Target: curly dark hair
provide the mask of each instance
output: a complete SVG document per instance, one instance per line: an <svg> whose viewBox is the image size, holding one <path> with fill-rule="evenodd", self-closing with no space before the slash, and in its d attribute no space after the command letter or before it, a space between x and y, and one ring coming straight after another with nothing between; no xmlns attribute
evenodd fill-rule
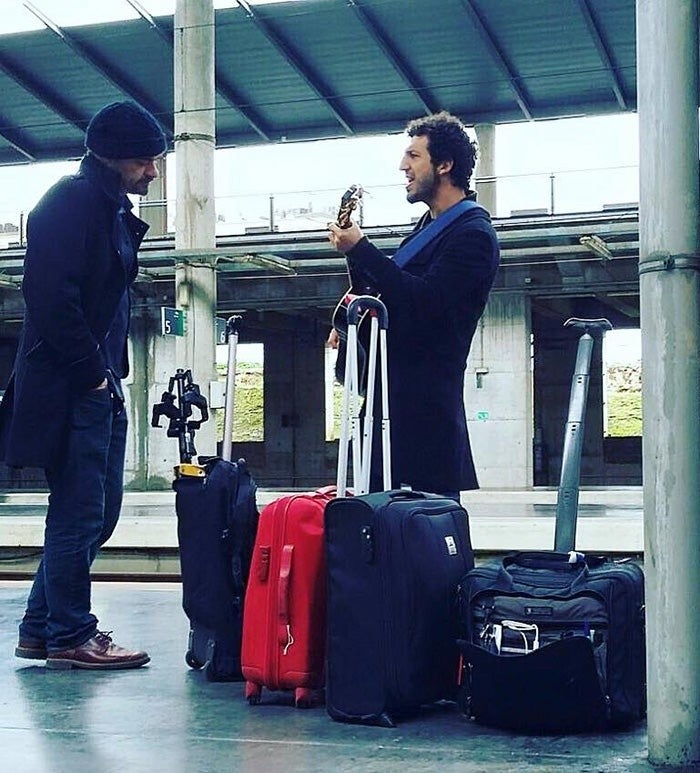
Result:
<svg viewBox="0 0 700 773"><path fill-rule="evenodd" d="M469 191L470 180L473 172L477 156L477 147L467 134L466 128L459 119L444 110L437 113L415 119L409 122L406 128L406 132L409 137L422 136L428 136L428 147L432 163L436 166L444 162L452 160L453 164L450 174L451 182L465 191Z"/></svg>

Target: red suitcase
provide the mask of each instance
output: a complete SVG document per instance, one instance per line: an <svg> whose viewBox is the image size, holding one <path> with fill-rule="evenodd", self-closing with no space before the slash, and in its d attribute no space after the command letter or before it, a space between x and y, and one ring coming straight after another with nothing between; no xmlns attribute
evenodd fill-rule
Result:
<svg viewBox="0 0 700 773"><path fill-rule="evenodd" d="M302 708L312 705L316 692L324 687L325 671L326 607L326 586L323 536L324 510L326 503L336 495L335 486L313 492L285 496L267 505L261 512L245 598L241 660L243 677L246 681L246 698L251 705L260 702L263 687L273 691L294 690L295 705Z"/></svg>
<svg viewBox="0 0 700 773"><path fill-rule="evenodd" d="M386 309L377 298L361 296L350 302L348 310L349 324L348 377L345 389L336 485L312 492L285 496L267 505L260 515L244 604L241 663L243 677L246 681L246 698L250 704L260 703L263 687L273 691L293 690L296 707L307 707L313 704L316 693L325 686L326 622L326 578L324 531L324 506L339 493L347 496L348 452L352 445L355 493L366 493L369 482L374 370L379 343L382 349L383 384L386 385ZM357 349L357 326L361 308L372 314L367 394L372 397L366 401L364 444L360 431ZM383 425L383 445L388 459L389 427L388 418ZM387 416L387 387L382 392L383 415ZM389 472L385 464L384 476L386 488L390 488Z"/></svg>

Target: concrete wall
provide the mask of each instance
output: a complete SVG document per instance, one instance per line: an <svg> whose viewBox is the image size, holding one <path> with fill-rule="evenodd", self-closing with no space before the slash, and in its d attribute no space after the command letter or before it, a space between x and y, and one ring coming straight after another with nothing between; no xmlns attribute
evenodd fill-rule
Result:
<svg viewBox="0 0 700 773"><path fill-rule="evenodd" d="M556 319L531 314L529 298L517 293L493 293L473 342L464 385L465 407L479 481L482 488L527 488L533 485L558 486L562 443L578 335L562 326L566 313ZM297 316L266 312L245 321L243 339L265 344L265 442L234 444L233 455L246 457L261 485L312 488L336 481L337 442L325 442L325 392L324 371L327 324L302 313ZM160 400L176 367L175 338L160 335L160 298L137 299L131 321L131 374L124 384L130 421L125 476L127 489L168 489L172 484L173 466L179 462L177 438L167 438L167 419L161 418L161 428L150 427L152 406ZM638 443L633 439L603 438L602 348L598 342L594 348L584 442L581 482L582 486L640 484L641 476ZM0 464L0 488L45 488L44 476L37 470L10 471ZM0 372L9 377L15 346L14 336L6 335L0 343ZM208 442L206 433L196 433L196 448L202 455L216 454L215 441ZM534 336L534 369L531 359L531 332ZM208 428L215 427L214 410ZM205 395L208 384L199 383Z"/></svg>
<svg viewBox="0 0 700 773"><path fill-rule="evenodd" d="M255 332L254 339L264 345L264 442L234 443L232 458L244 456L260 485L311 489L335 482L336 449L334 444L325 442L325 341L328 326L313 319L266 313L268 329Z"/></svg>
<svg viewBox="0 0 700 773"><path fill-rule="evenodd" d="M532 486L532 379L530 349L530 319L529 300L521 294L499 293L491 296L473 342L465 378L464 392L468 426L479 481L482 488L519 488Z"/></svg>

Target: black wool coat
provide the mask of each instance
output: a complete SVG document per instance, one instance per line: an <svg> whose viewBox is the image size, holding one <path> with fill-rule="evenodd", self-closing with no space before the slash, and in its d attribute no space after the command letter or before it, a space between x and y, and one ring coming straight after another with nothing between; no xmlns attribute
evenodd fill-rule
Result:
<svg viewBox="0 0 700 773"><path fill-rule="evenodd" d="M106 364L101 345L115 316L121 297L133 281L136 269L128 277L119 249L118 210L125 200L119 189L119 175L88 154L83 160L77 174L63 178L48 190L29 215L27 223L27 244L22 287L25 303L24 322L13 371L0 407L0 457L11 466L49 467L59 459L72 399L101 383L106 373ZM127 210L124 216L136 252L149 226ZM128 373L126 346L123 353L123 372Z"/></svg>
<svg viewBox="0 0 700 773"><path fill-rule="evenodd" d="M468 435L464 403L464 374L474 332L485 307L499 264L499 246L489 215L482 207L475 207L460 215L401 269L365 237L346 255L353 287L369 287L378 293L388 311L387 343L393 486L408 485L419 491L445 492L479 488ZM379 426L374 431L373 476L381 476ZM430 222L430 214L426 212L404 244ZM374 418L381 412L375 407Z"/></svg>

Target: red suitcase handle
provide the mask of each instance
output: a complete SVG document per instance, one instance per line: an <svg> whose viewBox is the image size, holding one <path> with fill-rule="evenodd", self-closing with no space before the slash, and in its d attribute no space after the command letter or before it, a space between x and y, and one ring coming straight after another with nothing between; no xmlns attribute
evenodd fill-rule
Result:
<svg viewBox="0 0 700 773"><path fill-rule="evenodd" d="M288 544L283 546L280 565L280 571L278 587L278 608L279 634L279 642L284 648L285 655L293 642L290 625L289 604L289 589L292 566L292 559L294 547L293 545Z"/></svg>

